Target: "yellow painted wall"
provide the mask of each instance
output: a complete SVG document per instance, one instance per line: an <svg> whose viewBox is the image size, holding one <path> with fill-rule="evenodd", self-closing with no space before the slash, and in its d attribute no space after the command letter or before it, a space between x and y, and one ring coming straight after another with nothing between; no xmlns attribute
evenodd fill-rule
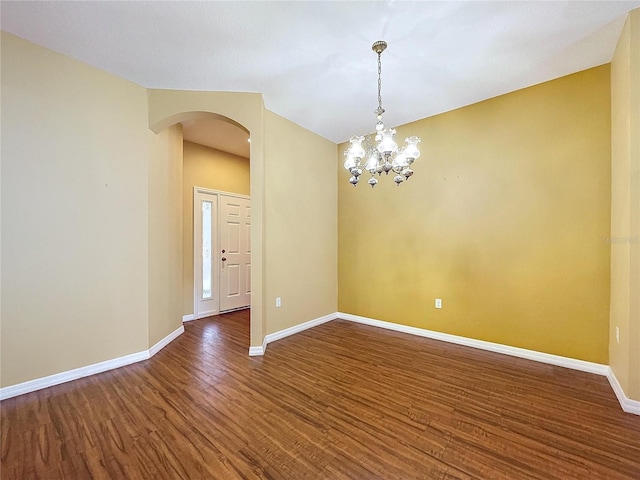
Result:
<svg viewBox="0 0 640 480"><path fill-rule="evenodd" d="M8 386L148 349L148 168L149 150L156 137L148 128L146 90L129 82L2 32L1 42L2 82L1 112L2 118L2 239L1 386Z"/></svg>
<svg viewBox="0 0 640 480"><path fill-rule="evenodd" d="M148 302L149 320L149 346L152 346L182 326L182 253L183 249L182 224L182 186L183 170L182 153L183 147L182 126L179 124L160 131L154 140L149 166L148 194L149 280L149 298Z"/></svg>
<svg viewBox="0 0 640 480"><path fill-rule="evenodd" d="M246 195L250 195L250 163L249 159L224 152L191 142L184 141L184 173L182 187L183 228L183 243L184 247L183 264L183 303L182 307L183 315L192 314L194 305L193 238L193 190L194 186Z"/></svg>
<svg viewBox="0 0 640 480"><path fill-rule="evenodd" d="M273 333L337 311L337 169L335 163L337 148L335 144L269 111L265 111L265 212L266 310L267 319L266 334ZM275 297L281 297L283 305L279 308L275 307Z"/></svg>
<svg viewBox="0 0 640 480"><path fill-rule="evenodd" d="M629 14L617 45L611 67L612 133L611 142L612 159L611 248L611 299L609 343L610 365L627 396L635 400L640 400L640 112L640 9L636 9ZM616 327L620 333L620 342L616 338Z"/></svg>
<svg viewBox="0 0 640 480"><path fill-rule="evenodd" d="M339 311L507 345L601 363L608 362L609 272L609 246L604 240L610 229L610 116L609 65L605 65L403 126L397 130L400 140L414 133L422 138L422 155L415 163L416 176L397 188L390 178L382 178L379 186L372 190L364 183L355 188L348 183L348 171L339 168ZM443 309L434 309L434 298L443 298ZM342 166L344 145L339 146L339 161ZM387 117L397 108L389 105Z"/></svg>

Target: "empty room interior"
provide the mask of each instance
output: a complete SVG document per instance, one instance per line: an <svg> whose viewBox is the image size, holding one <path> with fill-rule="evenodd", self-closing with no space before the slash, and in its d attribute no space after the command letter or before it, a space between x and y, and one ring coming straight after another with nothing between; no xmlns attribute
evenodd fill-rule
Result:
<svg viewBox="0 0 640 480"><path fill-rule="evenodd" d="M640 1L338 2L30 2L1 1L0 478L4 479L144 479L148 478L283 479L640 479Z"/></svg>

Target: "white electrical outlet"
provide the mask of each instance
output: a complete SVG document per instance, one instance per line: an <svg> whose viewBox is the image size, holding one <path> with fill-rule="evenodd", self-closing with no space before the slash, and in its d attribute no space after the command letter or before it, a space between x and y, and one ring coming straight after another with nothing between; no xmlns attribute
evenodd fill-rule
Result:
<svg viewBox="0 0 640 480"><path fill-rule="evenodd" d="M620 342L620 334L619 327L616 326L616 340L619 345Z"/></svg>
<svg viewBox="0 0 640 480"><path fill-rule="evenodd" d="M440 309L442 308L442 299L438 298L436 298L435 301L435 308Z"/></svg>
<svg viewBox="0 0 640 480"><path fill-rule="evenodd" d="M275 306L277 307L281 307L281 297L276 297L275 302Z"/></svg>

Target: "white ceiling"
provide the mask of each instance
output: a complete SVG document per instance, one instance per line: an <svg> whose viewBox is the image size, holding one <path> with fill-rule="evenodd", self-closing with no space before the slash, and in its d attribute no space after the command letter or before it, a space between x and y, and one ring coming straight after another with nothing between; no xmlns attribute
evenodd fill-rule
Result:
<svg viewBox="0 0 640 480"><path fill-rule="evenodd" d="M337 143L356 133L363 134L372 131L377 100L376 55L369 49L375 40L386 40L390 45L382 57L382 93L386 124L395 126L486 99L610 61L627 11L640 6L640 0L626 1L477 2L317 1L220 2L88 1L62 2L15 1L1 0L1 29L149 88L197 90L261 92L268 109Z"/></svg>

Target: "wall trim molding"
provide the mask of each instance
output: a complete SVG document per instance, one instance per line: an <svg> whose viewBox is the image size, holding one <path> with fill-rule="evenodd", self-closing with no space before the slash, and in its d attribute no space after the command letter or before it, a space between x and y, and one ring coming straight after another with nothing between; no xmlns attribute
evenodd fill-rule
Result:
<svg viewBox="0 0 640 480"><path fill-rule="evenodd" d="M264 344L260 346L250 346L249 351L249 356L263 356L266 350L266 344L262 343Z"/></svg>
<svg viewBox="0 0 640 480"><path fill-rule="evenodd" d="M336 313L332 313L315 319L278 331L265 336L265 343L267 344L281 339L295 334L338 318Z"/></svg>
<svg viewBox="0 0 640 480"><path fill-rule="evenodd" d="M595 374L606 376L609 369L608 365L600 364L551 354L490 342L409 326L338 312L336 317L346 320L410 334L461 345L531 360Z"/></svg>
<svg viewBox="0 0 640 480"><path fill-rule="evenodd" d="M3 400L46 388L118 368L149 359L174 339L184 332L184 327L181 326L162 339L148 350L135 353L63 372L5 387L0 388L0 400Z"/></svg>
<svg viewBox="0 0 640 480"><path fill-rule="evenodd" d="M627 397L610 366L541 352L464 337L393 323L345 313L337 312L336 318L400 332L434 339L517 357L603 376L607 378L624 412L640 415L640 401L634 400Z"/></svg>
<svg viewBox="0 0 640 480"><path fill-rule="evenodd" d="M337 313L332 313L315 319L269 334L265 336L262 346L253 346L249 348L249 356L258 356L265 354L267 345L270 343L295 334L333 320L337 318Z"/></svg>
<svg viewBox="0 0 640 480"><path fill-rule="evenodd" d="M148 351L148 358L152 357L172 341L179 336L185 331L183 325L182 325L162 339L151 347Z"/></svg>
<svg viewBox="0 0 640 480"><path fill-rule="evenodd" d="M186 314L188 315L183 315L182 320L183 324L185 322L196 320L195 315L193 314Z"/></svg>
<svg viewBox="0 0 640 480"><path fill-rule="evenodd" d="M341 319L385 329L433 339L507 355L599 375L606 376L624 412L640 415L640 402L627 397L612 369L606 365L490 342L414 327L398 324L340 312L336 312L266 335L262 345L249 347L249 356L264 356L268 344L336 319ZM0 388L0 401L42 389L146 360L152 357L184 332L184 326L180 326L147 350L63 372L5 387ZM193 320L184 318L194 315L183 316L183 322Z"/></svg>
<svg viewBox="0 0 640 480"><path fill-rule="evenodd" d="M631 413L631 414L640 415L640 401L630 399L626 395L612 369L608 367L607 377L612 388L624 412Z"/></svg>

